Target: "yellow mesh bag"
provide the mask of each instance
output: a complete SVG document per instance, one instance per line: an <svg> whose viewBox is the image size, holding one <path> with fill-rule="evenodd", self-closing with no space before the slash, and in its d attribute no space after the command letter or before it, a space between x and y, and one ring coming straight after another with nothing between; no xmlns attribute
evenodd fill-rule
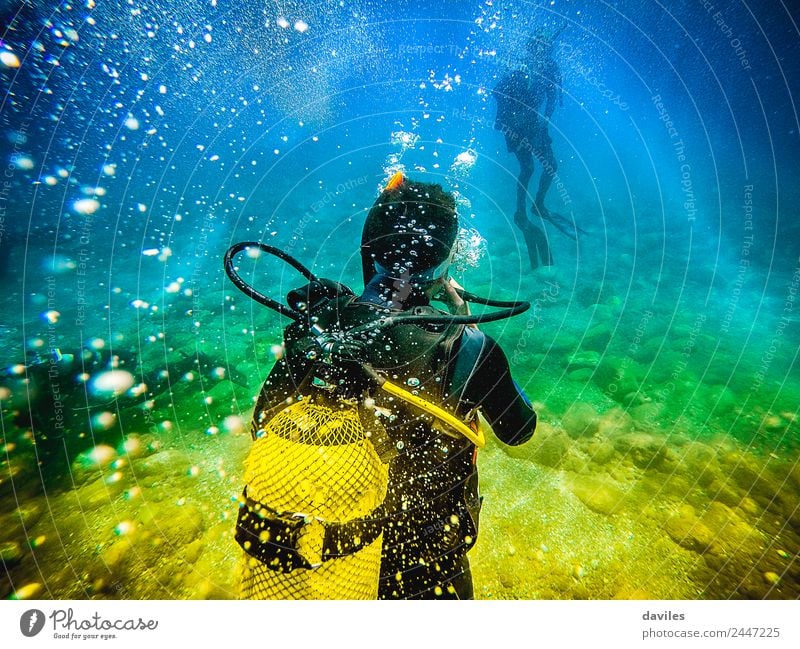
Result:
<svg viewBox="0 0 800 649"><path fill-rule="evenodd" d="M297 542L297 550L311 565L322 564L313 569L296 569L288 574L273 570L252 557L246 556L243 572L242 596L249 599L377 599L382 535L353 554L321 562L322 548L325 531L323 523L345 523L367 516L383 502L387 490L388 467L381 461L363 428L355 407L334 408L309 401L298 401L278 413L265 428L265 435L255 441L245 463L245 479L248 497L276 511L304 514L310 522L303 527Z"/></svg>

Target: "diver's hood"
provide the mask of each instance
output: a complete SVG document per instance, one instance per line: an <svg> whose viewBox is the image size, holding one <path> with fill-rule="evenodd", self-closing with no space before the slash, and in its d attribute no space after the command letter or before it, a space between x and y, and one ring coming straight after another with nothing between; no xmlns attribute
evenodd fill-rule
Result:
<svg viewBox="0 0 800 649"><path fill-rule="evenodd" d="M449 261L458 231L458 219L453 198L438 185L420 183L407 180L400 172L396 172L370 210L363 226L360 250L363 276L365 286L378 274L393 278L423 283L440 277Z"/></svg>

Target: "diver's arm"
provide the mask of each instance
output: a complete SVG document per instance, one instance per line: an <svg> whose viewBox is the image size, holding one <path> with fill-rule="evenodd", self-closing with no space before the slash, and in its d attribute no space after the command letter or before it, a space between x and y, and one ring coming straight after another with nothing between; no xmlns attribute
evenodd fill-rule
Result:
<svg viewBox="0 0 800 649"><path fill-rule="evenodd" d="M551 62L549 73L546 82L546 91L545 118L549 121L556 107L556 104L561 101L561 74L556 62Z"/></svg>
<svg viewBox="0 0 800 649"><path fill-rule="evenodd" d="M532 437L536 424L536 414L529 400L512 378L508 362L503 351L495 341L486 335L481 355L473 373L466 386L464 393L465 401L477 404L498 438L505 443L511 445L520 445Z"/></svg>

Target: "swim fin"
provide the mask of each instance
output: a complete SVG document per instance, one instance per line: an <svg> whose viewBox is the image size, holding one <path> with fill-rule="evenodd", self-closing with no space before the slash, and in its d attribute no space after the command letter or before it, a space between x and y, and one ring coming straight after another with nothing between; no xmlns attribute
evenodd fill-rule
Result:
<svg viewBox="0 0 800 649"><path fill-rule="evenodd" d="M577 234L586 234L586 232L572 220L556 212L551 211L545 208L538 209L534 203L531 209L532 213L547 221L566 236L577 241Z"/></svg>
<svg viewBox="0 0 800 649"><path fill-rule="evenodd" d="M534 270L539 267L541 258L541 266L551 266L553 263L552 258L545 234L542 230L526 219L525 223L521 224L517 224L523 235L528 250L531 269Z"/></svg>

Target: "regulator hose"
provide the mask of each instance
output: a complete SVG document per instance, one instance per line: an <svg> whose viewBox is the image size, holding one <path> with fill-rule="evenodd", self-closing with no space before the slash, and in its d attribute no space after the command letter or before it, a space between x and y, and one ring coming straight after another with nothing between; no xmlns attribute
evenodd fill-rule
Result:
<svg viewBox="0 0 800 649"><path fill-rule="evenodd" d="M318 278L307 268L292 256L278 248L259 242L246 241L235 244L228 249L224 256L224 266L226 274L237 288L256 302L298 322L304 319L304 315L277 301L261 293L241 278L234 266L234 257L243 250L250 248L256 248L266 253L274 256L284 261L301 273L309 282L318 282Z"/></svg>
<svg viewBox="0 0 800 649"><path fill-rule="evenodd" d="M512 317L522 313L530 308L529 301L509 301L493 300L481 297L460 289L455 290L465 301L492 307L498 307L497 311L475 315L419 314L413 313L401 313L380 318L374 322L357 328L361 331L404 324L433 324L466 325L492 322ZM283 260L299 272L310 282L319 282L319 278L295 258L278 248L259 242L246 241L235 244L228 249L224 256L224 265L226 273L237 288L256 302L298 322L304 320L305 316L297 311L261 293L242 278L234 267L234 257L245 249L254 248Z"/></svg>

